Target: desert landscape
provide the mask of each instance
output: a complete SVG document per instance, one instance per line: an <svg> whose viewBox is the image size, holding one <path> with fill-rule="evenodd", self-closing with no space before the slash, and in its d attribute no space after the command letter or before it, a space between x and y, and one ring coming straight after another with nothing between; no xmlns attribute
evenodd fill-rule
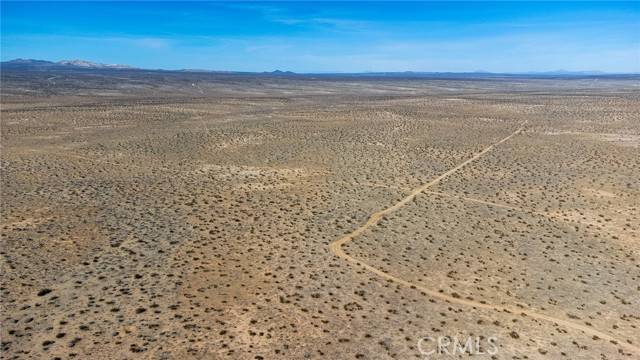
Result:
<svg viewBox="0 0 640 360"><path fill-rule="evenodd" d="M285 74L235 74L130 70L27 70L16 68L2 70L1 135L1 325L2 359L432 359L441 358L531 359L640 359L640 90L638 76L529 77L505 76L480 77L320 76ZM454 339L477 339L475 351L455 351Z"/></svg>

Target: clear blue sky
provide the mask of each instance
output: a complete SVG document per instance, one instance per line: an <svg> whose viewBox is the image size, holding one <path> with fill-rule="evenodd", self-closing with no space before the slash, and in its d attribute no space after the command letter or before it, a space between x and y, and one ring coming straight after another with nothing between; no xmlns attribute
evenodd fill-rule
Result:
<svg viewBox="0 0 640 360"><path fill-rule="evenodd" d="M610 72L640 72L640 2L453 2L405 3L373 2L290 2L218 3L196 2L187 3L159 2L1 2L1 57L3 61L19 57L51 60L80 59L106 63L119 63L148 68L178 69L182 68L251 71L289 70L298 72L423 71L468 71L483 70L501 72L543 71L560 69L575 70L598 70Z"/></svg>

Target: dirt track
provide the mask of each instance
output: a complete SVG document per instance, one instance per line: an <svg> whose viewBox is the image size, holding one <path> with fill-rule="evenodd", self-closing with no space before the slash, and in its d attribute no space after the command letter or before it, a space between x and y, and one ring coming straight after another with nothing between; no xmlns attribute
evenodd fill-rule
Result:
<svg viewBox="0 0 640 360"><path fill-rule="evenodd" d="M581 331L586 334L599 337L617 344L636 354L640 355L640 347L635 346L608 334L578 323L520 308L502 306L489 304L481 301L471 301L447 295L436 290L415 284L392 275L352 257L343 251L342 246L353 240L365 230L375 225L385 216L395 211L407 203L413 200L416 196L456 172L502 143L507 141L524 130L525 122L519 128L508 136L489 146L474 156L448 171L437 177L430 182L415 189L407 196L400 201L385 209L372 214L368 221L345 236L331 243L329 248L335 255L345 260L358 265L383 278L413 289L416 289L432 297L458 304L479 308L524 315L550 322L563 325Z"/></svg>

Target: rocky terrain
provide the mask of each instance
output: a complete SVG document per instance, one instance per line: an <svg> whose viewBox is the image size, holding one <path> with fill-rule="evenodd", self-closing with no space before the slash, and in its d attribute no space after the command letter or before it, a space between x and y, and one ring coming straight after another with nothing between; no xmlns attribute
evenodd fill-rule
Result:
<svg viewBox="0 0 640 360"><path fill-rule="evenodd" d="M377 359L469 358L469 352L427 354L439 339L477 339L481 345L470 354L482 359L638 359L640 355L640 93L634 78L419 79L233 75L121 70L14 71L2 72L1 147L1 324L2 358L13 359L278 359L282 358ZM495 338L495 351L489 352L489 338Z"/></svg>

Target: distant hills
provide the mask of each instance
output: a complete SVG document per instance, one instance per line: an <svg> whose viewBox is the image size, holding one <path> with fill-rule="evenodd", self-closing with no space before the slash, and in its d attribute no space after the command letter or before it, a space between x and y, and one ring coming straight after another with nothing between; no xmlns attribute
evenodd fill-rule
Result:
<svg viewBox="0 0 640 360"><path fill-rule="evenodd" d="M523 74L534 75L547 75L551 76L558 75L562 76L563 75L587 76L592 75L606 75L607 73L600 71L579 71L559 70L554 70L556 71L533 72L527 72Z"/></svg>
<svg viewBox="0 0 640 360"><path fill-rule="evenodd" d="M527 72L499 73L481 70L470 72L417 72L413 71L395 72L377 72L355 73L347 73L344 75L375 76L403 76L407 77L438 76L485 76L518 75L531 76L586 76L609 75L609 73L598 71L577 71L559 70L539 72Z"/></svg>
<svg viewBox="0 0 640 360"><path fill-rule="evenodd" d="M296 73L289 71L276 70L268 72L215 71L217 70L193 69L172 70L152 69L143 69L121 64L109 64L99 63L83 60L63 60L55 62L43 60L29 59L20 58L0 63L3 70L79 70L123 70L146 71L173 71L191 73L232 74L243 75L294 76L341 77L391 77L414 78L487 78L519 76L524 77L577 77L631 75L639 74L611 74L598 71L575 71L561 70L537 72L503 73L496 73L480 70L469 72L417 72L413 71L395 72L326 73Z"/></svg>

